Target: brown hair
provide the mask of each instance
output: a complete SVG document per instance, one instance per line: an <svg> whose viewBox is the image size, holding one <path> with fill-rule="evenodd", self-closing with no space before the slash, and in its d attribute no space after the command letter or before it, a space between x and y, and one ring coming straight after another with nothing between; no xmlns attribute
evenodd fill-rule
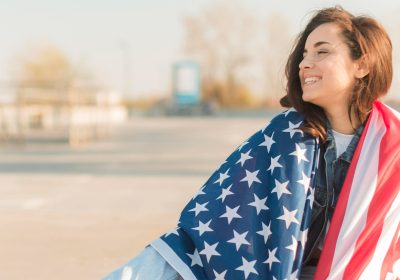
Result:
<svg viewBox="0 0 400 280"><path fill-rule="evenodd" d="M386 94L390 87L392 80L392 46L390 38L384 29L377 21L370 17L364 16L355 16L338 6L317 11L307 25L303 32L298 35L296 42L289 56L285 70L285 74L287 79L286 94L280 101L281 105L285 107L293 107L305 116L305 120L301 128L303 131L321 139L324 143L326 139L326 117L322 108L311 103L303 101L302 96L302 90L299 75L299 65L303 58L303 53L306 41L310 33L316 28L322 24L327 23L336 23L342 31L343 38L350 51L351 58L355 60L365 57L369 72L366 76L356 81L348 109L350 120L352 121L351 113L353 112L360 123L364 122L368 115L372 107L373 102L380 97Z"/></svg>

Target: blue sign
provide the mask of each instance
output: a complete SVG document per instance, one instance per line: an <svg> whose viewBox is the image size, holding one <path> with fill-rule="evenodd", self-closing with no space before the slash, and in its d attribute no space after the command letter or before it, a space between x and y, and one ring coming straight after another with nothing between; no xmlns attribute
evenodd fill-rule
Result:
<svg viewBox="0 0 400 280"><path fill-rule="evenodd" d="M200 67L198 63L193 61L181 61L174 64L173 69L173 86L175 101L177 105L193 105L199 103L200 99L201 92L200 79Z"/></svg>

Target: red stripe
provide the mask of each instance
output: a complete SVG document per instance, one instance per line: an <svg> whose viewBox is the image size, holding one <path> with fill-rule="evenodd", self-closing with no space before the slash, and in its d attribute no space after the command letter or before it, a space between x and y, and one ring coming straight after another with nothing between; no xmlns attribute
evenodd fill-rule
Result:
<svg viewBox="0 0 400 280"><path fill-rule="evenodd" d="M380 104L377 104L377 107L381 112L387 130L381 141L380 146L378 169L377 186L368 210L366 223L356 243L353 255L346 267L343 275L343 279L358 279L361 274L372 258L374 253L383 228L385 217L398 193L400 190L400 172L395 172L399 167L392 163L399 161L400 144L398 140L400 133L400 129L399 122L392 121L395 117L391 111Z"/></svg>
<svg viewBox="0 0 400 280"><path fill-rule="evenodd" d="M395 262L399 259L400 255L400 237L399 239L400 233L400 224L399 224L394 237L392 240L391 244L387 253L384 260L381 271L380 279L385 279L387 273L393 273L393 266Z"/></svg>
<svg viewBox="0 0 400 280"><path fill-rule="evenodd" d="M314 278L316 280L322 280L327 278L330 273L335 250L338 236L341 228L345 213L354 176L356 167L358 162L363 144L365 140L366 134L371 121L372 113L371 113L368 120L365 128L360 138L359 142L355 151L347 174L338 200L327 236L325 241L324 246L317 268Z"/></svg>

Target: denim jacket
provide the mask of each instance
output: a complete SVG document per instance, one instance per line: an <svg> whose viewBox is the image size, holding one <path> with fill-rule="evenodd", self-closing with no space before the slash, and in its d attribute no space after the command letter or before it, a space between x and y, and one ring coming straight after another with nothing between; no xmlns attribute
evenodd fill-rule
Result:
<svg viewBox="0 0 400 280"><path fill-rule="evenodd" d="M357 129L349 145L343 154L336 158L336 146L331 127L327 121L327 140L325 144L321 145L321 155L317 171L314 201L310 228L307 241L303 261L304 265L312 259L318 261L320 251L318 247L325 237L326 228L332 217L343 184L349 167L355 150L365 125L364 123ZM316 263L310 262L309 265L316 265Z"/></svg>

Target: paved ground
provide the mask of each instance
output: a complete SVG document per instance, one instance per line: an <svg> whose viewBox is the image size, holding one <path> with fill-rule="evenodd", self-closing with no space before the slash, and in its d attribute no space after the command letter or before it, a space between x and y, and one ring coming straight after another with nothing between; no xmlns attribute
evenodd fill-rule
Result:
<svg viewBox="0 0 400 280"><path fill-rule="evenodd" d="M50 140L42 134L34 141L29 141L23 146L12 145L0 146L0 279L98 279L134 256L148 243L175 226L181 209L211 174L239 144L254 132L263 127L268 122L266 118L138 118L113 130L112 139L72 150L62 141L55 139Z"/></svg>

